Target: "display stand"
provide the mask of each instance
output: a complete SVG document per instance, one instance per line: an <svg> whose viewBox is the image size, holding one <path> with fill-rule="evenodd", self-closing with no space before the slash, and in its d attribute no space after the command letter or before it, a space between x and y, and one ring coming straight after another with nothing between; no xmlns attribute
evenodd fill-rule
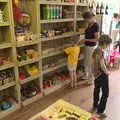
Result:
<svg viewBox="0 0 120 120"><path fill-rule="evenodd" d="M68 120L66 119L82 120L92 120L92 116L91 113L88 112L80 108L66 102L62 100L58 100L57 102L50 106L48 108L41 112L30 118L29 120L48 120L52 118L52 120L66 120L64 119ZM97 120L95 117L94 120Z"/></svg>

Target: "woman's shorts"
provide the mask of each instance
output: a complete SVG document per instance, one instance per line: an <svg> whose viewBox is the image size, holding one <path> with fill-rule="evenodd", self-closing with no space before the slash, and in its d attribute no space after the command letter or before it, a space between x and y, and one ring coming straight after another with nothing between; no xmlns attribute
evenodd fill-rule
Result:
<svg viewBox="0 0 120 120"><path fill-rule="evenodd" d="M68 65L68 70L71 71L76 71L77 67L77 65Z"/></svg>

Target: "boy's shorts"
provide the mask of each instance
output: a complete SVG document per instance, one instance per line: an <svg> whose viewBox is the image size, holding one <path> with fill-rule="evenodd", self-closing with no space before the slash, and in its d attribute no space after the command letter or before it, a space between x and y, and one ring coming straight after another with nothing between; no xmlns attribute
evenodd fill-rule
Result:
<svg viewBox="0 0 120 120"><path fill-rule="evenodd" d="M77 67L77 65L69 65L68 63L68 70L71 71L76 71Z"/></svg>

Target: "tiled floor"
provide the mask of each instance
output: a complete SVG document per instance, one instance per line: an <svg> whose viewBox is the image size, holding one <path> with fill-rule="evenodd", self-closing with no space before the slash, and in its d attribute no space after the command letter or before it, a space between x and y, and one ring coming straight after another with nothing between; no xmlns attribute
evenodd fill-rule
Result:
<svg viewBox="0 0 120 120"><path fill-rule="evenodd" d="M4 120L27 120L32 116L46 108L49 105L53 103L58 99L62 99L67 101L82 108L86 110L90 110L92 102L93 85L92 87L83 85L78 88L79 89L71 90L67 89L63 89L46 97L42 98L44 99L39 100L36 102L23 108L22 109L17 111L11 115L3 119ZM108 101L106 112L108 117L105 119L103 120L120 120L120 71L114 71L116 72L112 72L110 76L110 95Z"/></svg>

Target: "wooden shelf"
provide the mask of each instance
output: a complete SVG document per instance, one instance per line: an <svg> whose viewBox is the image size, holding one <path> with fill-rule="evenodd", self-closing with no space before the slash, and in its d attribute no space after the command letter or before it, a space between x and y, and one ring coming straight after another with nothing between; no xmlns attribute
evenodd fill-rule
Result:
<svg viewBox="0 0 120 120"><path fill-rule="evenodd" d="M19 47L27 46L37 44L41 41L38 40L33 40L29 41L25 41L21 42L16 42L16 46Z"/></svg>
<svg viewBox="0 0 120 120"><path fill-rule="evenodd" d="M58 85L56 85L54 86L43 90L44 94L44 95L48 95L58 90L64 86L70 83L70 80L66 80L66 81Z"/></svg>
<svg viewBox="0 0 120 120"><path fill-rule="evenodd" d="M85 33L76 32L75 34L78 35L84 35Z"/></svg>
<svg viewBox="0 0 120 120"><path fill-rule="evenodd" d="M8 2L8 0L0 0L0 4L2 2Z"/></svg>
<svg viewBox="0 0 120 120"><path fill-rule="evenodd" d="M33 59L26 60L24 61L18 62L18 66L20 67L25 65L30 64L37 62L39 62L40 58L35 58Z"/></svg>
<svg viewBox="0 0 120 120"><path fill-rule="evenodd" d="M85 19L81 18L77 18L76 21L83 21Z"/></svg>
<svg viewBox="0 0 120 120"><path fill-rule="evenodd" d="M74 32L70 32L66 33L61 34L63 35L54 36L56 37L46 38L41 38L41 40L42 42L47 41L58 39L70 37L74 35Z"/></svg>
<svg viewBox="0 0 120 120"><path fill-rule="evenodd" d="M0 71L14 67L14 64L12 63L10 64L8 64L0 66Z"/></svg>
<svg viewBox="0 0 120 120"><path fill-rule="evenodd" d="M63 53L63 51L55 51L57 52L50 53L46 55L44 55L43 54L42 59L53 56Z"/></svg>
<svg viewBox="0 0 120 120"><path fill-rule="evenodd" d="M57 19L53 20L40 20L41 25L42 24L49 23L59 23L62 22L60 23L65 22L73 22L75 20L73 19Z"/></svg>
<svg viewBox="0 0 120 120"><path fill-rule="evenodd" d="M43 90L44 95L48 95L56 91L62 87L62 84L58 84L60 85L56 85L54 86Z"/></svg>
<svg viewBox="0 0 120 120"><path fill-rule="evenodd" d="M40 77L40 73L39 75L35 75L27 78L23 80L19 80L20 82L20 84L24 84L28 82L32 81L39 78Z"/></svg>
<svg viewBox="0 0 120 120"><path fill-rule="evenodd" d="M14 45L11 43L0 43L0 49L3 49L12 47Z"/></svg>
<svg viewBox="0 0 120 120"><path fill-rule="evenodd" d="M5 23L0 23L0 27L3 27L10 26L10 23L8 22L3 22Z"/></svg>
<svg viewBox="0 0 120 120"><path fill-rule="evenodd" d="M58 66L51 68L46 69L48 70L43 70L43 74L47 74L48 73L56 70L65 66L66 66L66 63L62 63L64 64L56 65Z"/></svg>
<svg viewBox="0 0 120 120"><path fill-rule="evenodd" d="M77 3L77 6L85 6L85 7L89 5L86 3Z"/></svg>
<svg viewBox="0 0 120 120"><path fill-rule="evenodd" d="M8 88L16 85L15 81L12 82L8 83L7 83L4 85L0 86L0 91L1 91Z"/></svg>
<svg viewBox="0 0 120 120"><path fill-rule="evenodd" d="M13 106L9 109L4 111L0 111L0 119L1 119L14 112L20 108L20 105L15 102L15 101L11 99L12 105Z"/></svg>
<svg viewBox="0 0 120 120"><path fill-rule="evenodd" d="M22 102L23 105L25 106L34 102L38 100L43 97L42 93L39 94L31 98L29 98Z"/></svg>
<svg viewBox="0 0 120 120"><path fill-rule="evenodd" d="M76 4L74 3L66 2L62 2L62 5L74 6Z"/></svg>
<svg viewBox="0 0 120 120"><path fill-rule="evenodd" d="M47 4L52 5L61 5L66 6L64 5L70 6L74 6L75 4L76 3L64 2L39 2L39 4L44 4L49 5Z"/></svg>

